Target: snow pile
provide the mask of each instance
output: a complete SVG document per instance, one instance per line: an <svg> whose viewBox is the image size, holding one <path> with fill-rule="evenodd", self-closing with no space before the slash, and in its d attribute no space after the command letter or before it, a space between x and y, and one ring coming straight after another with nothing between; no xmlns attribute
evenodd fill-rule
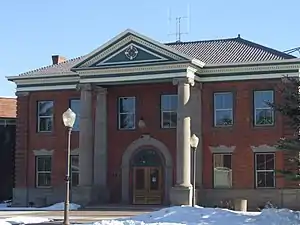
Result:
<svg viewBox="0 0 300 225"><path fill-rule="evenodd" d="M233 225L300 225L300 213L285 209L266 209L261 212L254 213L252 212L237 212L224 209L207 208L183 206L181 207L173 207L162 209L162 210L125 219L109 220L103 220L93 224L96 225L164 225Z"/></svg>
<svg viewBox="0 0 300 225"><path fill-rule="evenodd" d="M46 207L41 208L46 211L57 211L64 210L64 204L62 201L61 203L57 203L53 205ZM69 208L71 210L78 210L81 206L77 204L74 203L70 203Z"/></svg>
<svg viewBox="0 0 300 225"><path fill-rule="evenodd" d="M33 207L10 207L10 204L6 203L0 203L0 211L60 211L64 210L64 204L62 201L61 203L57 203L53 205L46 207L39 207L41 208ZM73 203L70 203L70 210L78 210L81 206L77 204Z"/></svg>
<svg viewBox="0 0 300 225"><path fill-rule="evenodd" d="M53 221L47 218L37 217L23 217L19 216L21 217L15 217L3 219L0 219L0 225L4 225L21 224L34 224L48 222L49 222Z"/></svg>

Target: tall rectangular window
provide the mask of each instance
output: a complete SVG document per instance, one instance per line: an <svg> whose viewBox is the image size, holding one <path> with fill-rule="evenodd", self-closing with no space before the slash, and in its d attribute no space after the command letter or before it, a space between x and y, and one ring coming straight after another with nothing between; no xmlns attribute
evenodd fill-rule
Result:
<svg viewBox="0 0 300 225"><path fill-rule="evenodd" d="M71 185L74 186L78 186L79 184L79 156L77 155L72 155L71 158Z"/></svg>
<svg viewBox="0 0 300 225"><path fill-rule="evenodd" d="M53 118L54 106L54 102L52 101L38 101L37 104L37 128L38 132L51 132L53 128Z"/></svg>
<svg viewBox="0 0 300 225"><path fill-rule="evenodd" d="M118 128L121 130L130 130L135 129L136 111L136 98L134 97L120 97L118 100Z"/></svg>
<svg viewBox="0 0 300 225"><path fill-rule="evenodd" d="M161 95L161 128L176 128L177 124L177 110L178 100L177 95Z"/></svg>
<svg viewBox="0 0 300 225"><path fill-rule="evenodd" d="M52 160L51 156L36 156L36 186L39 187L50 187L51 185L51 178L52 164Z"/></svg>
<svg viewBox="0 0 300 225"><path fill-rule="evenodd" d="M80 99L71 99L70 102L70 107L72 110L76 115L76 119L73 127L73 131L79 131L79 127L80 115Z"/></svg>
<svg viewBox="0 0 300 225"><path fill-rule="evenodd" d="M254 125L257 126L261 126L274 125L274 112L273 108L268 105L267 102L272 103L274 102L274 91L272 90L265 90L261 91L254 91Z"/></svg>
<svg viewBox="0 0 300 225"><path fill-rule="evenodd" d="M216 153L218 154L213 154L213 166L214 172L213 170L214 176L214 188L231 188L232 186L232 155L230 154L222 154Z"/></svg>
<svg viewBox="0 0 300 225"><path fill-rule="evenodd" d="M273 153L256 153L255 156L255 163L256 183L256 187L259 188L271 188L275 187L275 154Z"/></svg>
<svg viewBox="0 0 300 225"><path fill-rule="evenodd" d="M233 124L233 93L229 92L217 92L219 93L214 93L214 125L215 127L232 126Z"/></svg>

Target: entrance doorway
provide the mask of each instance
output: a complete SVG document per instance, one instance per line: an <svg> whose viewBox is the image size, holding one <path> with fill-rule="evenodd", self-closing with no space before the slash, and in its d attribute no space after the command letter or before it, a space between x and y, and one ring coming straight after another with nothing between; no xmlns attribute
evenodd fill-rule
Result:
<svg viewBox="0 0 300 225"><path fill-rule="evenodd" d="M157 153L156 151L152 150L141 150L134 156L132 164L133 176L133 204L162 204L163 200L163 170L161 157Z"/></svg>

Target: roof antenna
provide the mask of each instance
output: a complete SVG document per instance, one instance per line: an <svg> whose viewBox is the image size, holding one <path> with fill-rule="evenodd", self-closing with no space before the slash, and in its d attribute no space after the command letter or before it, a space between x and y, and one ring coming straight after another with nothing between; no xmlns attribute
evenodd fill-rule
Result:
<svg viewBox="0 0 300 225"><path fill-rule="evenodd" d="M176 31L175 33L171 33L170 30L170 26L172 25L172 21L171 10L169 7L168 11L168 22L169 32L168 36L175 35L176 39L176 42L181 42L182 35L187 34L185 35L189 34L190 30L190 7L188 3L187 8L187 16L181 16L175 17L176 22L175 23ZM182 20L185 19L187 20L186 28L186 32L182 31Z"/></svg>

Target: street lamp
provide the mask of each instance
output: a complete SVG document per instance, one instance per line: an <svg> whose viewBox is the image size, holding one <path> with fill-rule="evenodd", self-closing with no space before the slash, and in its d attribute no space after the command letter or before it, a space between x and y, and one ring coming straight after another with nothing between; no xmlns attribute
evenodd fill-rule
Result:
<svg viewBox="0 0 300 225"><path fill-rule="evenodd" d="M70 191L70 154L71 134L74 123L75 123L76 115L69 107L62 115L63 122L66 128L67 126L68 130L68 137L67 156L67 164L65 182L65 193L64 212L64 219L63 223L64 225L68 225L70 224L69 219L69 211Z"/></svg>
<svg viewBox="0 0 300 225"><path fill-rule="evenodd" d="M196 199L196 167L196 152L199 141L199 139L194 133L190 139L190 143L192 151L192 167L193 181L192 198L192 206L195 207Z"/></svg>

